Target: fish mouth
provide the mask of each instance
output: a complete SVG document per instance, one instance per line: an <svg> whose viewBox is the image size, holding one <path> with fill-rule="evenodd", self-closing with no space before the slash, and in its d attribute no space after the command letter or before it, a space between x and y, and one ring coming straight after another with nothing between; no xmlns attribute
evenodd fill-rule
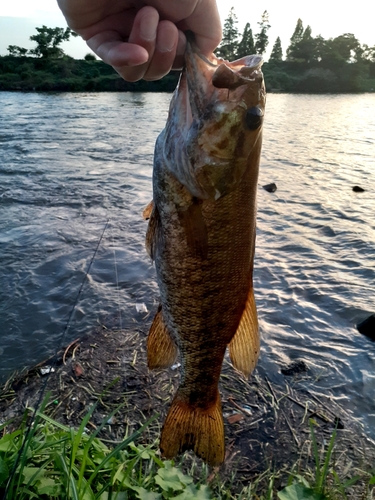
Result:
<svg viewBox="0 0 375 500"><path fill-rule="evenodd" d="M203 116L212 102L218 100L227 101L232 100L238 102L238 93L233 92L242 86L247 85L251 82L262 81L263 77L260 69L263 63L263 58L259 55L249 55L232 62L217 58L214 54L208 57L202 54L196 44L192 33L188 32L185 56L185 66L181 80L182 86L188 95L186 96L187 114L192 120ZM182 83L185 78L186 82Z"/></svg>

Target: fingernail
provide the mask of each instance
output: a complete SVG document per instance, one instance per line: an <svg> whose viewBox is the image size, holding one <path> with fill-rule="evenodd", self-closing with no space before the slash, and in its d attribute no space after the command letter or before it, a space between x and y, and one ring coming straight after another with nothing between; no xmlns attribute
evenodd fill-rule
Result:
<svg viewBox="0 0 375 500"><path fill-rule="evenodd" d="M156 45L157 49L161 52L171 52L175 47L175 41L173 37L167 32L163 32L159 33L157 38Z"/></svg>
<svg viewBox="0 0 375 500"><path fill-rule="evenodd" d="M155 39L156 35L157 23L154 23L152 19L150 19L146 16L144 16L140 23L140 32L141 36L144 40L151 41Z"/></svg>

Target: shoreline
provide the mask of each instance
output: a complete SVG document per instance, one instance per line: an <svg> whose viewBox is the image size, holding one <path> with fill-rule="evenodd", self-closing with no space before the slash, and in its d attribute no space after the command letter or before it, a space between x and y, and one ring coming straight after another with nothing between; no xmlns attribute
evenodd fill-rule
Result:
<svg viewBox="0 0 375 500"><path fill-rule="evenodd" d="M77 427L92 404L97 402L97 406L87 427L95 430L118 405L124 405L110 420L98 436L106 442L120 442L128 434L136 430L152 416L159 415L142 434L139 442L148 446L158 439L162 423L178 383L179 371L177 367L150 372L147 367L145 346L147 337L142 331L110 330L103 328L71 343L54 357L9 379L0 389L0 406L1 424L11 420L4 432L10 432L17 427L26 409L34 408L41 399L41 391L51 393L45 412L52 418L65 425ZM309 420L314 421L314 433L323 454L337 425L337 432L333 456L337 471L345 476L342 480L354 476L354 469L365 471L372 469L375 463L375 444L367 438L348 413L332 402L327 405L306 391L299 390L285 379L285 386L272 384L267 378L261 378L256 372L249 381L234 370L226 356L223 366L220 384L225 430L226 454L224 465L212 470L212 478L218 477L224 481L230 478L239 490L267 471L276 471L275 487L284 487L291 471L309 471L314 468L314 460ZM183 455L182 468L190 467L192 462L202 462L189 452ZM358 493L365 487L360 480L352 489Z"/></svg>

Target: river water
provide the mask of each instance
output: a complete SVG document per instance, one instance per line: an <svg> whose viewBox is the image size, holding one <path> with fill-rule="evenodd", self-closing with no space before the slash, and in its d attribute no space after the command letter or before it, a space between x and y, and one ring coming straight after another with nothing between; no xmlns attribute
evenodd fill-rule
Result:
<svg viewBox="0 0 375 500"><path fill-rule="evenodd" d="M49 94L0 92L0 377L3 381L12 371L46 359L61 343L65 344L103 323L119 327L144 328L149 320L144 312L137 312L137 305L142 304L153 314L158 302L155 272L144 250L145 223L141 211L152 198L151 179L154 142L166 120L170 94L103 93L97 94ZM270 94L268 98L258 195L258 227L255 266L255 288L262 338L262 354L257 370L276 381L281 381L280 368L295 359L303 359L309 367L304 384L318 395L329 395L362 422L368 434L375 439L375 343L358 333L355 325L374 312L375 268L375 94L349 95L298 95ZM269 194L261 186L274 181L279 189ZM352 192L354 184L366 188L364 193ZM78 296L78 302L67 329L67 322ZM84 275L94 257L87 280Z"/></svg>

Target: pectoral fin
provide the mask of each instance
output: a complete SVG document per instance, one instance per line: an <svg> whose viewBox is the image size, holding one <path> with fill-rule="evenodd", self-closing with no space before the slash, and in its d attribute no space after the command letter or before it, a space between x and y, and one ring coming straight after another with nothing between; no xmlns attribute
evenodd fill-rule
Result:
<svg viewBox="0 0 375 500"><path fill-rule="evenodd" d="M207 227L202 214L201 205L198 199L194 199L188 208L178 210L178 216L181 224L184 229L188 246L194 256L198 256L204 259L207 259L208 247L208 236Z"/></svg>
<svg viewBox="0 0 375 500"><path fill-rule="evenodd" d="M145 220L149 220L151 216L154 207L154 203L152 199L144 209L142 213L143 219Z"/></svg>
<svg viewBox="0 0 375 500"><path fill-rule="evenodd" d="M251 374L255 367L259 356L260 348L260 342L257 315L256 307L253 289L251 287L247 300L238 328L235 335L229 345L229 352L232 363L235 368L243 373L247 377Z"/></svg>
<svg viewBox="0 0 375 500"><path fill-rule="evenodd" d="M149 369L158 369L167 368L174 364L178 353L177 347L170 335L163 319L161 307L159 305L159 309L154 319L149 332L147 343L147 349L148 365Z"/></svg>

